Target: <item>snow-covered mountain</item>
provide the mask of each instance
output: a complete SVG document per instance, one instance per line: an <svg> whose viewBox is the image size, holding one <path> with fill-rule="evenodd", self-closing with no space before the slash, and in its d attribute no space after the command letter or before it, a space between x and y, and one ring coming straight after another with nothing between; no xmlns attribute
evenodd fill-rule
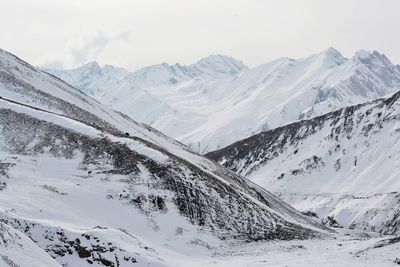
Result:
<svg viewBox="0 0 400 267"><path fill-rule="evenodd" d="M389 234L400 234L400 91L391 96L367 103L346 107L330 113L310 119L296 122L264 132L255 135L208 154L207 156L217 161L228 168L244 176L276 193L299 210L313 216L328 225L374 231Z"/></svg>
<svg viewBox="0 0 400 267"><path fill-rule="evenodd" d="M113 85L114 80L115 81L123 78L130 73L123 68L119 68L109 65L102 67L101 68L97 62L90 62L82 66L72 70L68 72L60 71L53 70L52 73L56 76L74 85L79 88L85 88L86 94L96 94L102 86L108 86Z"/></svg>
<svg viewBox="0 0 400 267"><path fill-rule="evenodd" d="M131 266L135 262L142 266L178 266L173 260L210 254L209 247L219 246L223 240L237 240L303 239L326 235L326 228L316 223L262 188L207 159L191 152L187 147L152 128L135 122L127 116L108 108L57 78L35 68L7 52L0 50L0 229L1 233L0 246L1 260L12 266L90 266L94 265L111 266ZM93 72L105 73L104 69L90 63ZM209 69L205 63L202 68Z"/></svg>
<svg viewBox="0 0 400 267"><path fill-rule="evenodd" d="M99 71L92 71L93 63L77 69L61 71L45 70L74 85L104 104L129 115L136 120L148 124L186 144L196 151L202 153L220 148L229 144L265 130L271 129L299 119L310 118L329 112L348 105L363 103L395 92L400 86L400 66L392 64L384 55L377 52L358 51L352 58L346 59L333 47L307 58L297 59L281 58L249 70L244 64L227 56L211 56L189 66L163 64L147 67L125 76L119 70L113 79L108 75L98 76ZM87 74L93 72L93 82L88 84Z"/></svg>

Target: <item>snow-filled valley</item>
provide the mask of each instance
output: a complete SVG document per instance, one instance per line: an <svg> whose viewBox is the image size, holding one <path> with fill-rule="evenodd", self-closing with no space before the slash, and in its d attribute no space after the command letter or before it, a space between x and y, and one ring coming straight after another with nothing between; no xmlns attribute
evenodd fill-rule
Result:
<svg viewBox="0 0 400 267"><path fill-rule="evenodd" d="M304 59L281 59L250 69L241 62L225 56L210 56L188 66L162 64L148 67L132 73L120 68L92 63L70 71L40 70L6 51L0 50L0 267L163 266L391 266L400 263L399 148L399 103L400 67L392 64L382 53L359 51L352 59L346 59L337 51L331 48ZM220 148L203 156L197 152L208 152Z"/></svg>

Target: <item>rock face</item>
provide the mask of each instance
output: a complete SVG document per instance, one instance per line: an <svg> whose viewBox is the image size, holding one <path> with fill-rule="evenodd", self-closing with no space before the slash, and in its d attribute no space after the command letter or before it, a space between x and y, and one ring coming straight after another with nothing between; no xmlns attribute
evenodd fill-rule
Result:
<svg viewBox="0 0 400 267"><path fill-rule="evenodd" d="M384 55L377 52L358 51L352 58L346 59L333 47L319 53L300 59L283 58L249 69L242 63L227 56L209 56L190 66L160 64L144 68L132 73L121 75L122 71L106 72L98 66L94 68L93 63L73 70L47 70L77 87L102 103L126 114L138 121L146 123L186 144L201 154L217 149L260 132L275 128L300 119L312 118L345 106L357 104L376 99L395 92L400 88L400 66L392 64Z"/></svg>
<svg viewBox="0 0 400 267"><path fill-rule="evenodd" d="M285 239L303 239L324 235L327 229L295 210L267 191L211 161L190 151L187 147L152 128L135 122L125 115L111 110L55 77L39 70L5 51L0 50L0 219L2 223L25 234L60 264L68 266L89 266L93 264L108 266L130 266L134 263L162 266L168 265L161 257L158 250L191 251L197 253L206 247L216 245L223 239L256 240Z"/></svg>
<svg viewBox="0 0 400 267"><path fill-rule="evenodd" d="M295 122L269 131L263 132L232 144L222 149L207 154L206 156L220 163L224 166L275 192L298 209L308 214L313 214L315 218L327 225L362 229L376 231L387 234L400 234L400 228L400 127L400 91L390 97L363 104L347 107L312 119Z"/></svg>

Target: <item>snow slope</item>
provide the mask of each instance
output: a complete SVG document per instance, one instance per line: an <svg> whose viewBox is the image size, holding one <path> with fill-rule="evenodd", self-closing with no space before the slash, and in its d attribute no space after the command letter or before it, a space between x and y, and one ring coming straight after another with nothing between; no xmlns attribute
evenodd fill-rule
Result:
<svg viewBox="0 0 400 267"><path fill-rule="evenodd" d="M152 128L135 122L125 115L107 108L61 80L38 69L0 49L0 222L30 237L37 245L37 254L45 252L63 266L131 266L134 262L142 266L176 266L168 261L175 258L209 255L209 248L219 246L223 240L235 239L244 241L281 239L286 240L326 236L329 230L294 209L267 191L211 161L190 151L187 147ZM11 260L16 262L19 257L15 254ZM52 262L48 257L40 260Z"/></svg>
<svg viewBox="0 0 400 267"><path fill-rule="evenodd" d="M110 77L106 75L98 80L86 85L87 78L81 78L90 72L91 65L72 70L61 71L55 70L45 70L72 84L101 102L132 117L138 121L143 122L188 145L197 152L202 153L217 149L257 133L301 119L314 117L348 105L361 103L393 93L400 87L400 66L392 64L384 55L377 52L358 51L352 58L346 59L334 47L302 59L283 58L249 69L241 63L231 58L223 56L211 56L189 66L163 64L147 67L123 77L117 75L106 82L101 81ZM92 77L98 77L96 72Z"/></svg>
<svg viewBox="0 0 400 267"><path fill-rule="evenodd" d="M46 253L41 249L29 238L24 234L10 226L7 225L2 222L0 224L0 266L19 267L41 267L45 266L52 267L61 267L61 265L54 260Z"/></svg>
<svg viewBox="0 0 400 267"><path fill-rule="evenodd" d="M291 266L343 266L347 267L362 266L395 266L400 260L398 253L400 249L400 237L376 237L370 238L368 234L351 231L341 231L341 236L336 239L330 240L316 240L264 242L252 243L244 245L237 245L230 249L225 250L221 249L219 253L208 262L199 264L195 264L191 263L191 266L212 266L216 267L243 266L249 267L254 266Z"/></svg>
<svg viewBox="0 0 400 267"><path fill-rule="evenodd" d="M389 97L358 105L348 107L311 119L298 121L245 139L206 155L232 170L271 190L298 209L311 215L328 225L339 227L355 228L380 232L387 234L400 234L400 229L400 91Z"/></svg>

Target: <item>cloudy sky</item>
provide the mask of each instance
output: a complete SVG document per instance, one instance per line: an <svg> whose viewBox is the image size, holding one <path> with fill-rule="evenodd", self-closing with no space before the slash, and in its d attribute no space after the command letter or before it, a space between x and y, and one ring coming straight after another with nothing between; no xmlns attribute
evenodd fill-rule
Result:
<svg viewBox="0 0 400 267"><path fill-rule="evenodd" d="M303 57L333 46L349 58L358 49L377 50L385 54L395 63L400 64L400 0L188 0L0 0L0 47L13 53L35 65L59 68L71 68L93 60L106 64L111 64L124 67L132 71L143 66L164 62L188 64L210 54L226 54L241 60L249 66L255 66L280 57Z"/></svg>

